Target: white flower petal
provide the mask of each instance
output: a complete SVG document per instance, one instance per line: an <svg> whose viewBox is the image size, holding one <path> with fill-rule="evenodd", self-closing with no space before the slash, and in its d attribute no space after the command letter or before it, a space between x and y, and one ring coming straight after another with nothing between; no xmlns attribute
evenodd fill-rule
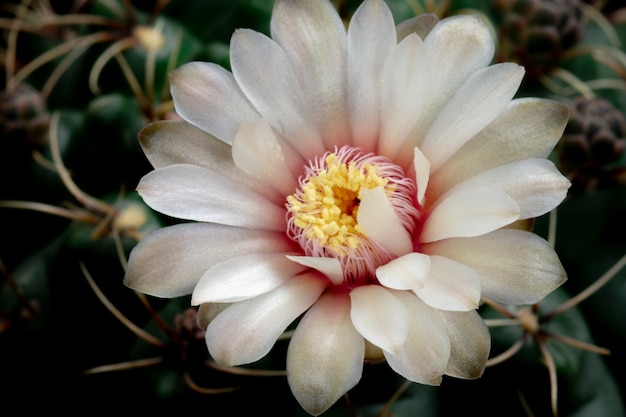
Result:
<svg viewBox="0 0 626 417"><path fill-rule="evenodd" d="M550 160L534 158L523 160L500 166L477 175L461 184L472 184L478 186L491 186L499 189L506 193L514 199L520 208L520 219L525 219L537 217L547 213L563 201L571 184L560 172Z"/></svg>
<svg viewBox="0 0 626 417"><path fill-rule="evenodd" d="M170 75L171 93L177 113L184 119L206 132L228 143L232 142L238 127L241 123L258 118L259 114L243 94L234 79L232 74L217 64L200 62L190 62L173 71Z"/></svg>
<svg viewBox="0 0 626 417"><path fill-rule="evenodd" d="M396 26L397 38L398 43L406 37L413 33L417 34L420 38L424 39L432 29L438 22L438 16L434 13L424 13L403 21Z"/></svg>
<svg viewBox="0 0 626 417"><path fill-rule="evenodd" d="M395 156L394 161L402 167L410 166L413 156L412 148L419 146L433 122L439 115L443 108L469 76L481 68L486 67L492 60L495 51L495 47L492 35L489 29L478 17L469 15L459 15L446 18L437 23L428 34L424 40L420 60L412 71L418 71L426 79L420 90L415 92L426 102L415 105L414 122L412 129L408 135L402 135L403 144Z"/></svg>
<svg viewBox="0 0 626 417"><path fill-rule="evenodd" d="M478 17L466 14L449 17L438 22L430 31L428 35L424 40L431 62L427 63L432 70L431 75L436 78L432 81L445 80L441 83L437 82L432 85L436 88L442 90L441 96L428 98L444 103L450 98L461 84L473 73L477 70L488 65L492 60L495 50L493 37L487 25Z"/></svg>
<svg viewBox="0 0 626 417"><path fill-rule="evenodd" d="M142 178L137 187L138 192L150 207L166 215L182 219L225 224L235 226L281 231L285 229L284 208L279 207L251 189L206 169L193 165L168 165L149 173Z"/></svg>
<svg viewBox="0 0 626 417"><path fill-rule="evenodd" d="M270 27L273 39L252 30L240 29L232 36L230 62L233 74L214 64L188 63L171 75L173 99L184 123L154 122L139 134L145 153L156 170L143 178L137 189L148 205L166 215L209 224L182 224L151 234L132 251L125 284L158 296L179 296L193 291L191 303L202 305L200 318L211 354L220 363L235 366L264 358L290 323L302 316L286 352L288 382L298 402L312 415L321 414L360 381L365 355L384 356L392 369L412 381L437 386L445 373L462 379L481 376L489 353L490 334L477 311L481 293L497 301L521 303L540 299L563 282L565 275L553 249L537 235L503 227L547 212L564 198L568 185L555 166L544 159L561 135L567 118L565 106L546 101L526 99L511 101L524 75L521 66L508 63L489 66L496 50L490 29L476 16L460 15L437 21L433 13L394 28L391 11L383 0L364 0L354 15L348 31L331 1L275 0ZM396 258L375 269L379 285L365 284L367 277L356 275L348 292L341 267L353 266L356 260L306 256L286 238L285 196L295 192L308 160L312 171L327 151L352 144L393 161L415 179L419 221L415 238L408 233L383 187L360 190L357 223L376 248ZM361 275L360 265L345 274ZM367 264L370 279L374 266Z"/></svg>
<svg viewBox="0 0 626 417"><path fill-rule="evenodd" d="M390 367L397 373L414 382L430 385L439 385L448 363L451 349L449 337L439 317L426 305L413 294L405 291L399 291L394 293L405 305L414 319L410 321L409 333L403 348L396 354L384 352L385 357Z"/></svg>
<svg viewBox="0 0 626 417"><path fill-rule="evenodd" d="M415 290L422 287L430 271L430 256L417 252L411 252L395 259L381 266L376 269L376 276L379 282L386 287L401 290Z"/></svg>
<svg viewBox="0 0 626 417"><path fill-rule="evenodd" d="M274 200L278 197L275 190L259 183L255 177L244 175L241 169L233 162L232 153L232 147L226 143L184 121L167 120L153 122L142 129L139 133L139 139L146 156L153 166L158 169L166 166L178 164L193 164L217 173L221 176L258 191L268 198ZM292 153L289 157L290 164L296 164L300 159ZM282 201L285 195L280 195ZM297 172L301 169L301 163Z"/></svg>
<svg viewBox="0 0 626 417"><path fill-rule="evenodd" d="M428 66L424 64L427 59L421 38L414 33L403 39L391 53L385 63L381 77L381 120L379 146L380 153L394 159L399 150L420 118L423 107L430 105L430 97L425 92L428 88L429 79Z"/></svg>
<svg viewBox="0 0 626 417"><path fill-rule="evenodd" d="M219 363L226 366L235 366L250 363L260 359L270 352L277 339L295 319L313 304L328 285L327 281L314 274L302 274L291 279L282 285L266 293L248 300L235 303L231 305L218 315L208 326L205 337L209 352L214 359Z"/></svg>
<svg viewBox="0 0 626 417"><path fill-rule="evenodd" d="M427 278L422 287L414 290L422 301L432 307L437 309L451 311L466 311L478 308L481 295L481 283L478 274L473 269L466 265L451 259L446 258L442 256L431 255L431 267Z"/></svg>
<svg viewBox="0 0 626 417"><path fill-rule="evenodd" d="M430 181L429 194L436 198L456 184L479 173L501 165L529 158L546 158L562 135L563 131L568 119L568 106L562 103L538 98L521 98L511 101L504 112L453 155Z"/></svg>
<svg viewBox="0 0 626 417"><path fill-rule="evenodd" d="M258 119L252 122L241 124L232 146L232 158L240 169L259 181L277 190L283 195L289 195L296 189L297 185L296 177L292 174L291 166L297 165L304 166L304 161L296 155L288 153L289 159L286 158L282 145L269 124L265 119Z"/></svg>
<svg viewBox="0 0 626 417"><path fill-rule="evenodd" d="M191 223L165 227L148 234L131 251L123 284L133 289L152 296L172 298L190 294L204 273L217 263L234 256L255 252L269 252L282 253L290 251L290 244L281 233L246 229L215 224Z"/></svg>
<svg viewBox="0 0 626 417"><path fill-rule="evenodd" d="M208 168L217 163L223 165L230 159L230 146L224 142L184 121L165 120L151 123L140 130L138 137L144 153L154 168L177 164L192 164Z"/></svg>
<svg viewBox="0 0 626 417"><path fill-rule="evenodd" d="M316 155L324 154L324 149L322 141L314 121L309 118L310 110L307 97L302 93L302 87L284 50L272 40L260 33L247 29L239 29L232 35L230 54L233 73L239 85L250 101L270 124L286 140L307 160Z"/></svg>
<svg viewBox="0 0 626 417"><path fill-rule="evenodd" d="M197 312L197 321L198 325L201 329L206 330L209 324L222 312L233 303L203 303L198 307Z"/></svg>
<svg viewBox="0 0 626 417"><path fill-rule="evenodd" d="M204 274L193 290L191 304L196 305L211 302L235 302L251 298L267 292L279 286L304 270L304 266L291 261L285 257L285 254L275 253L253 253L229 258L225 261L216 264Z"/></svg>
<svg viewBox="0 0 626 417"><path fill-rule="evenodd" d="M450 339L451 348L450 357L446 370L446 374L457 378L468 379L475 379L482 376L489 354L491 346L491 336L489 330L482 318L477 311L455 312L438 310L434 312L439 316L442 321Z"/></svg>
<svg viewBox="0 0 626 417"><path fill-rule="evenodd" d="M414 150L414 162L413 162L415 173L417 188L417 196L416 196L418 204L423 206L424 202L425 195L428 185L430 177L430 163L428 160L418 147L415 147Z"/></svg>
<svg viewBox="0 0 626 417"><path fill-rule="evenodd" d="M394 209L381 186L373 189L362 189L361 200L357 216L357 222L365 231L366 236L379 244L397 256L405 254L412 250L412 242L410 236L402 224L400 219Z"/></svg>
<svg viewBox="0 0 626 417"><path fill-rule="evenodd" d="M320 272L330 279L333 284L338 285L343 284L343 271L340 262L337 258L304 256L292 256L288 255L287 258L302 265L313 268Z"/></svg>
<svg viewBox="0 0 626 417"><path fill-rule="evenodd" d="M462 84L454 95L441 111L426 134L420 146L421 151L426 155L431 165L431 171L435 171L439 168L465 143L502 113L517 91L524 75L524 68L514 63L501 63L480 70L471 75L466 82Z"/></svg>
<svg viewBox="0 0 626 417"><path fill-rule="evenodd" d="M270 24L272 38L282 47L288 57L300 83L304 100L310 103L308 116L315 122L319 132L326 143L327 148L334 146L339 138L346 140L350 134L347 100L347 74L346 31L342 21L331 2L303 0L276 0Z"/></svg>
<svg viewBox="0 0 626 417"><path fill-rule="evenodd" d="M449 91L457 88L467 76L480 68L487 66L493 58L495 50L494 40L488 26L477 16L466 14L463 14L442 19L429 31L426 41L433 57L437 60L429 65L433 68L440 66L445 73L441 74L441 78L461 81L454 82L452 86L441 86Z"/></svg>
<svg viewBox="0 0 626 417"><path fill-rule="evenodd" d="M519 217L519 208L516 202L507 194L500 190L494 188L481 186L469 186L465 187L458 187L445 195L439 200L426 220L420 238L420 243L425 243L452 237L464 237L481 235L492 231L516 221Z"/></svg>
<svg viewBox="0 0 626 417"><path fill-rule="evenodd" d="M350 22L347 35L348 49L348 85L350 116L354 146L372 150L379 135L381 96L382 87L381 82L381 73L387 57L396 44L396 36L393 17L384 0L364 1L354 14Z"/></svg>
<svg viewBox="0 0 626 417"><path fill-rule="evenodd" d="M339 292L326 292L309 310L298 325L290 342L287 353L287 376L288 382L295 397L304 409L312 415L318 415L324 412L349 390L355 386L361 378L365 348L364 338L355 330L350 317L350 300L347 293Z"/></svg>
<svg viewBox="0 0 626 417"><path fill-rule="evenodd" d="M426 253L444 256L467 265L476 271L480 277L483 295L496 301L507 304L535 304L563 283L566 279L566 274L554 250L545 240L533 233L521 230L509 229L501 229L479 237L452 239L422 245L419 249Z"/></svg>
<svg viewBox="0 0 626 417"><path fill-rule="evenodd" d="M362 336L373 344L390 353L397 353L403 346L408 334L410 318L408 308L390 292L382 286L376 285L367 285L354 288L350 291L351 309L351 317L353 325Z"/></svg>

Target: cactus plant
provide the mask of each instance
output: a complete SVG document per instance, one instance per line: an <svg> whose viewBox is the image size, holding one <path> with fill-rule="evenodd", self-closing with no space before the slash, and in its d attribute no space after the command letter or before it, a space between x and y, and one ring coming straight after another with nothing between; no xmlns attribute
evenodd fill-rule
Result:
<svg viewBox="0 0 626 417"><path fill-rule="evenodd" d="M169 74L187 62L208 61L230 71L229 42L236 28L250 28L270 36L274 0L236 1L143 1L107 0L53 2L46 0L14 0L0 6L2 73L0 104L0 384L6 411L29 407L33 400L49 394L48 410L84 411L84 402L111 409L134 408L143 412L221 412L224 408L234 415L266 414L308 416L291 394L285 372L286 353L294 328L290 326L264 358L239 368L220 365L209 355L204 337L209 320L227 306L213 303L191 308L188 295L166 300L136 292L122 284L130 252L150 233L183 222L152 210L136 192L136 186L152 168L142 149L140 130L151 122L180 120L170 92ZM534 305L515 307L484 298L477 311L489 327L492 348L483 376L472 381L445 377L439 388L410 383L370 355L364 366L361 381L322 415L333 416L452 416L473 410L485 416L625 416L626 379L624 375L626 336L622 309L626 294L626 224L622 218L626 205L626 156L622 150L626 131L626 66L621 47L626 43L625 8L618 2L548 1L540 0L448 1L386 0L396 23L415 17L415 11L432 12L420 24L418 34L425 37L437 19L472 12L490 25L498 40L493 61L515 61L526 67L526 80L515 97L536 96L570 105L570 120L550 160L574 183L565 202L550 213L509 227L535 231L555 248L569 279L559 288ZM359 0L331 1L346 25L363 1ZM529 125L518 146L523 147L537 129Z"/></svg>

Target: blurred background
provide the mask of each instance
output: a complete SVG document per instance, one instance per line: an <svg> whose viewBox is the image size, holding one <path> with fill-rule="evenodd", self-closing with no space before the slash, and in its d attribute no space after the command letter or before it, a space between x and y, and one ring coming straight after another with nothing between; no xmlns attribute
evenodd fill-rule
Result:
<svg viewBox="0 0 626 417"><path fill-rule="evenodd" d="M167 73L188 61L212 61L229 68L228 43L233 30L244 26L268 34L273 0L22 0L0 4L0 325L0 414L9 415L40 409L80 412L115 410L150 412L202 412L211 415L279 415L306 416L292 397L284 376L286 341L280 341L267 357L244 368L224 369L211 361L188 298L161 300L140 295L122 285L125 263L131 249L147 232L176 222L150 210L134 192L139 179L151 169L137 141L137 132L150 121L177 118L169 93ZM626 324L624 316L626 297L626 157L623 152L626 135L626 6L621 0L386 0L398 22L427 11L442 17L473 12L490 24L498 43L495 61L514 61L526 66L526 77L517 96L547 97L567 103L571 112L567 128L551 158L573 184L566 200L556 211L536 220L534 231L554 243L570 280L535 307L483 306L480 311L492 330L492 358L481 380L463 381L445 377L441 388L407 384L383 364L366 364L362 382L324 416L455 416L470 411L483 416L543 416L624 417ZM347 23L360 0L333 1Z"/></svg>

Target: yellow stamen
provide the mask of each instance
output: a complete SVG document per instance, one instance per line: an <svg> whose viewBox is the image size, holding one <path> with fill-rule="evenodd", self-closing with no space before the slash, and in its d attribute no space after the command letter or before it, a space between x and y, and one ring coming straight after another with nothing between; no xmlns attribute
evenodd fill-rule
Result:
<svg viewBox="0 0 626 417"><path fill-rule="evenodd" d="M340 262L346 285L362 285L376 283L375 269L395 258L394 254L367 236L363 228L357 220L362 197L362 190L382 187L390 202L408 233L414 233L420 213L415 203L416 192L414 181L406 176L401 167L394 164L386 157L369 153L363 153L360 149L349 146L345 146L334 152L329 152L311 161L305 169L305 175L301 177L298 189L286 199L287 219L287 235L301 246L306 256L336 258Z"/></svg>
<svg viewBox="0 0 626 417"><path fill-rule="evenodd" d="M356 221L362 189L371 189L387 185L387 179L379 176L375 165L367 163L358 166L354 161L344 162L335 154L331 153L324 158L325 168L310 176L297 193L287 197L288 209L293 217L293 224L302 229L307 239L317 241L319 245L326 247L339 256L345 255L346 249L355 249L359 244L358 236L363 235L363 231Z"/></svg>

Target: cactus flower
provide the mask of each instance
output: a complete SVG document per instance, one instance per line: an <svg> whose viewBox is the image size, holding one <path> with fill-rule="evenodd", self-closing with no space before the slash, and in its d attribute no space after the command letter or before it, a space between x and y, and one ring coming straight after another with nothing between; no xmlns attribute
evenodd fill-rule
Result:
<svg viewBox="0 0 626 417"><path fill-rule="evenodd" d="M483 296L507 304L534 304L563 283L566 275L551 245L527 228L531 220L552 210L564 199L570 184L547 158L564 130L568 112L566 105L544 99L514 98L525 71L516 63L493 64L494 44L490 30L479 18L467 15L438 20L427 14L397 25L383 0L364 0L346 27L329 0L276 0L271 19L271 37L243 28L233 34L230 49L231 72L213 63L188 62L171 74L171 92L180 120L149 123L139 134L145 154L155 169L142 178L137 191L153 210L186 221L151 232L134 248L130 256L124 284L145 294L169 298L191 295L191 304L203 307L208 352L220 365L237 366L262 359L289 326L296 327L287 350L287 380L296 399L312 416L321 414L360 381L365 359L383 359L397 374L417 383L439 385L444 375L468 379L481 377L490 349L490 334L477 310Z"/></svg>

